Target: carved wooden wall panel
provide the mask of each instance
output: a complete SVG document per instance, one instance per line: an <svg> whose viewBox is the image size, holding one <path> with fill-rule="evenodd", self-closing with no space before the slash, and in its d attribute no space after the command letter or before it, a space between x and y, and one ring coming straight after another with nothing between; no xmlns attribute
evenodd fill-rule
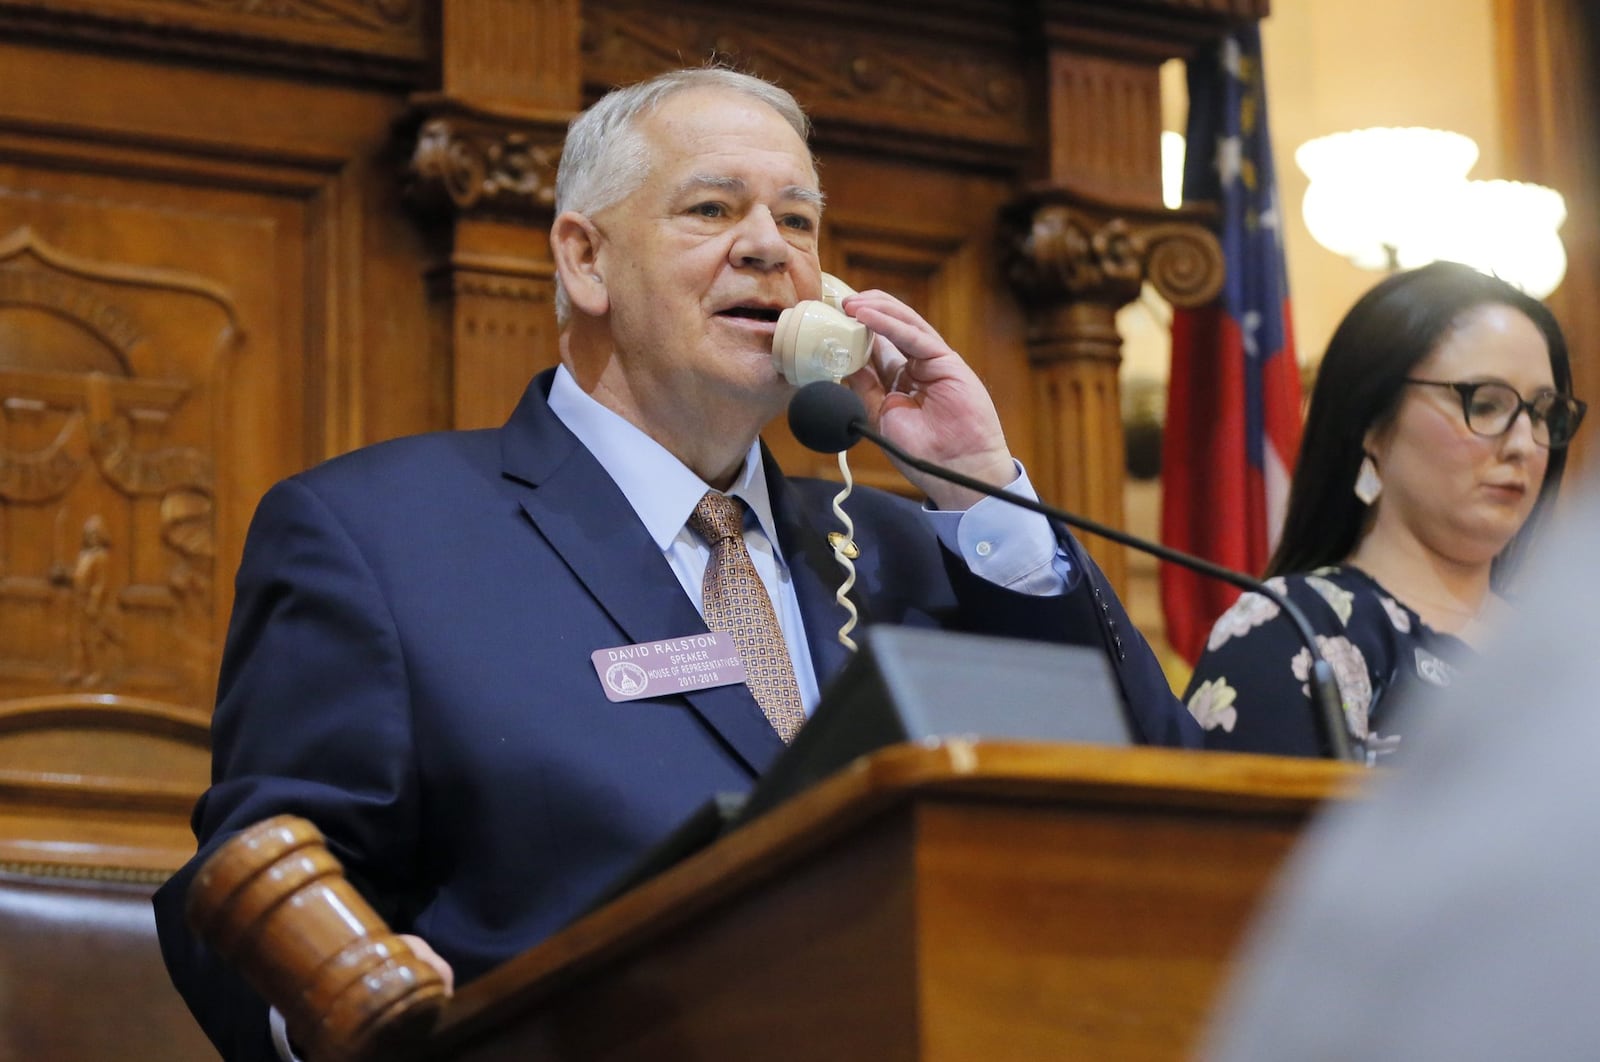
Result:
<svg viewBox="0 0 1600 1062"><path fill-rule="evenodd" d="M115 688L193 710L203 704L213 641L216 456L222 448L215 432L239 333L231 296L198 276L71 256L51 246L24 224L0 240L0 492L5 504L0 542L0 702L59 689ZM0 192L0 229L7 224L4 195Z"/></svg>
<svg viewBox="0 0 1600 1062"><path fill-rule="evenodd" d="M36 38L109 48L122 55L138 49L163 59L184 55L248 65L378 78L397 83L414 81L427 58L428 6L426 0L0 0L0 39Z"/></svg>
<svg viewBox="0 0 1600 1062"><path fill-rule="evenodd" d="M260 85L198 68L173 68L154 80L138 62L24 46L0 47L6 97L0 116L0 787L10 798L0 826L0 862L87 863L131 868L171 866L189 846L184 818L208 778L207 731L235 569L254 503L271 482L370 436L426 428L429 403L413 404L412 416L385 410L368 388L368 379L400 380L412 393L427 394L425 315L418 260L396 275L366 265L368 248L415 247L415 237L380 234L362 215L399 205L388 163L374 189L396 103L285 82L275 102L258 104ZM306 130L305 113L323 116L314 133Z"/></svg>
<svg viewBox="0 0 1600 1062"><path fill-rule="evenodd" d="M625 84L676 66L718 58L781 83L802 101L816 124L818 149L853 143L890 157L957 158L998 168L1022 162L1032 142L1027 67L1017 61L1024 30L1011 3L977 2L945 6L961 9L960 18L900 5L879 5L869 13L860 4L820 3L727 5L700 3L657 4L644 0L592 0L584 6L584 77L590 86Z"/></svg>
<svg viewBox="0 0 1600 1062"><path fill-rule="evenodd" d="M0 860L158 873L187 854L186 813L205 782L210 699L247 523L260 495L273 481L358 444L424 430L500 423L531 373L555 360L549 249L550 182L567 119L605 88L715 56L780 81L811 110L829 205L824 265L858 287L885 286L915 304L983 374L1041 494L1119 522L1121 452L1112 315L1142 275L1164 274L1155 252L1193 221L1159 216L1154 82L1156 64L1266 7L1263 0L944 0L868 5L838 0L218 0L0 0ZM787 468L833 475L832 463L800 451L782 429L768 434ZM864 481L897 484L881 456L861 447L853 462ZM1204 253L1192 291L1204 291L1215 265Z"/></svg>

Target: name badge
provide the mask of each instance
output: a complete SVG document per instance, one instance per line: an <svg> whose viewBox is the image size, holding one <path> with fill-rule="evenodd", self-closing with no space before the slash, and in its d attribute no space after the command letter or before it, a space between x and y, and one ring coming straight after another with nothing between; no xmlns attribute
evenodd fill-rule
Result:
<svg viewBox="0 0 1600 1062"><path fill-rule="evenodd" d="M605 694L611 702L620 702L679 694L693 690L745 682L745 670L731 635L723 631L597 650L590 655Z"/></svg>

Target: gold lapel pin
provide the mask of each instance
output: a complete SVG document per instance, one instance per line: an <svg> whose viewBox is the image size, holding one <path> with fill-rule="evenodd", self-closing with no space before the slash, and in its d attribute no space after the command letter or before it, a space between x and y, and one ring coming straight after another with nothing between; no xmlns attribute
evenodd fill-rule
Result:
<svg viewBox="0 0 1600 1062"><path fill-rule="evenodd" d="M835 531L828 534L828 540L831 547L846 558L851 560L858 559L860 552L858 546L842 532Z"/></svg>

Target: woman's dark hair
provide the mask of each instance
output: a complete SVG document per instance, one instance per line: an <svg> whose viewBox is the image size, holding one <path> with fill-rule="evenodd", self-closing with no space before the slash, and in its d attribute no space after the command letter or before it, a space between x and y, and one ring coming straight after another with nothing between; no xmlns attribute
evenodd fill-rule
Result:
<svg viewBox="0 0 1600 1062"><path fill-rule="evenodd" d="M1363 440L1372 427L1386 425L1398 409L1406 376L1445 339L1469 311L1484 305L1503 304L1529 317L1546 339L1556 390L1571 395L1572 381L1566 342L1553 315L1542 303L1501 280L1456 263L1439 262L1388 277L1364 295L1345 316L1332 337L1317 376L1291 489L1282 537L1266 571L1267 576L1307 571L1342 561L1355 549L1368 511L1352 491L1363 456ZM1527 521L1496 559L1490 578L1498 590L1555 502L1566 461L1566 449L1551 449L1539 497Z"/></svg>

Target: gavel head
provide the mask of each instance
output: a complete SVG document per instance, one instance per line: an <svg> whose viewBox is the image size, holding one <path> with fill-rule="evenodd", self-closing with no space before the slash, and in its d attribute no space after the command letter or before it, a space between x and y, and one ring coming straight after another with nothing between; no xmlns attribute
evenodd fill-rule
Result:
<svg viewBox="0 0 1600 1062"><path fill-rule="evenodd" d="M423 1043L449 993L439 974L386 925L343 876L343 870L314 824L287 814L266 820L232 837L207 859L189 888L186 911L190 927L283 1016L291 1040L307 1062L365 1062L403 1057Z"/></svg>

